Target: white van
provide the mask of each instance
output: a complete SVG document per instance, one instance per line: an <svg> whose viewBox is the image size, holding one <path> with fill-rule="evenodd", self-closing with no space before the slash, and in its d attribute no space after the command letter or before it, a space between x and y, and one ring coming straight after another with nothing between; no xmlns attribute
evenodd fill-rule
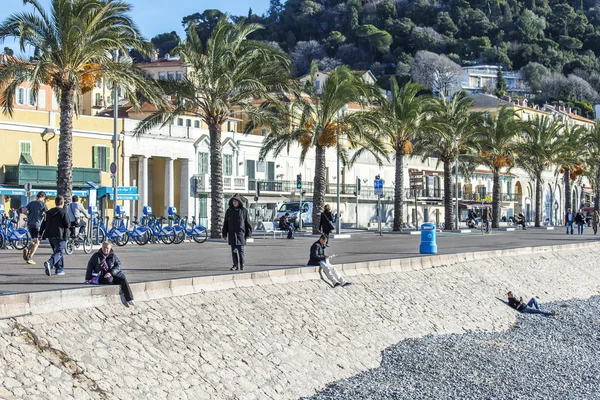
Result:
<svg viewBox="0 0 600 400"><path fill-rule="evenodd" d="M290 220L297 229L299 225L298 217L300 208L300 202L289 202L281 205L276 215L275 221L278 222L281 217L287 213L289 213ZM312 221L313 201L303 201L302 204L302 220L303 226L308 226L312 225Z"/></svg>

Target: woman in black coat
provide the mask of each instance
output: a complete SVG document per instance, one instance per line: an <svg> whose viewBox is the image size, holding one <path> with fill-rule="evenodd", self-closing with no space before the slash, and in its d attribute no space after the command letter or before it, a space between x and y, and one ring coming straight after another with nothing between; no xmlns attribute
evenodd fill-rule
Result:
<svg viewBox="0 0 600 400"><path fill-rule="evenodd" d="M244 247L248 238L251 237L252 228L247 209L244 206L241 198L239 194L235 194L229 201L229 207L225 213L224 224L222 230L222 237L228 240L228 244L231 246L233 265L229 270L238 270L238 264L240 270L243 270L245 261L244 256Z"/></svg>
<svg viewBox="0 0 600 400"><path fill-rule="evenodd" d="M320 222L320 231L327 237L326 246L328 248L329 235L334 229L335 218L332 213L330 205L326 204L324 207L324 210L321 215Z"/></svg>
<svg viewBox="0 0 600 400"><path fill-rule="evenodd" d="M85 283L106 284L120 285L125 299L129 305L135 305L131 289L125 275L122 271L120 261L112 249L111 242L104 242L98 252L92 255L88 263L86 272Z"/></svg>

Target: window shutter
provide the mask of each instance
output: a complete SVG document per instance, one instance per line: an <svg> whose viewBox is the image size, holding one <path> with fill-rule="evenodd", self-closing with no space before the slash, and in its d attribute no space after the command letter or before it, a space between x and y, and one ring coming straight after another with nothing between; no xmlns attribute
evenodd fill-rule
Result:
<svg viewBox="0 0 600 400"><path fill-rule="evenodd" d="M111 161L110 153L111 153L108 147L104 147L106 159L105 167L105 171L110 171L110 167Z"/></svg>
<svg viewBox="0 0 600 400"><path fill-rule="evenodd" d="M44 109L46 106L46 95L45 90L39 90L38 95L38 102L39 108Z"/></svg>
<svg viewBox="0 0 600 400"><path fill-rule="evenodd" d="M93 165L92 167L97 169L98 168L99 168L99 150L97 146L93 146L92 151L93 149Z"/></svg>

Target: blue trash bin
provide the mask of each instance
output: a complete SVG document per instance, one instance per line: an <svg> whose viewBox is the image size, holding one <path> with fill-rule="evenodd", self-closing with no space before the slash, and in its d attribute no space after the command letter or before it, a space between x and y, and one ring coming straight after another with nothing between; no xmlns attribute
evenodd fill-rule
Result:
<svg viewBox="0 0 600 400"><path fill-rule="evenodd" d="M437 254L436 233L436 225L432 223L425 223L421 225L421 235L420 254Z"/></svg>

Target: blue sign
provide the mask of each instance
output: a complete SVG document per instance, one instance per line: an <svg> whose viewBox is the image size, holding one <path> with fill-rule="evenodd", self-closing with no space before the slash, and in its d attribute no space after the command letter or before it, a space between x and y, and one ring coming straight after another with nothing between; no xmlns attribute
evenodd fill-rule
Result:
<svg viewBox="0 0 600 400"><path fill-rule="evenodd" d="M379 179L375 179L377 180L374 180L374 194L377 195L382 195L383 197L383 180Z"/></svg>

